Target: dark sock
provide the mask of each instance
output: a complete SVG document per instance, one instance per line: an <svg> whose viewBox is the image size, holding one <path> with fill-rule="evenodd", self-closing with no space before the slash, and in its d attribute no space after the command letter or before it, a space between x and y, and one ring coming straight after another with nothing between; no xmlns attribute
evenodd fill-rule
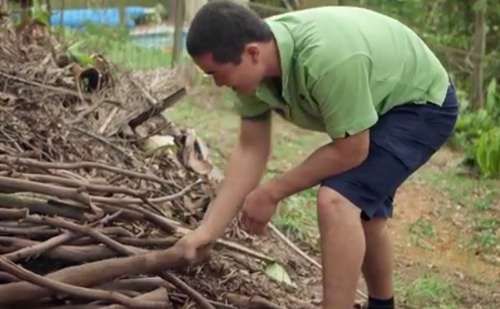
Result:
<svg viewBox="0 0 500 309"><path fill-rule="evenodd" d="M394 299L393 297L388 299L379 299L371 297L369 297L368 302L368 309L394 309Z"/></svg>

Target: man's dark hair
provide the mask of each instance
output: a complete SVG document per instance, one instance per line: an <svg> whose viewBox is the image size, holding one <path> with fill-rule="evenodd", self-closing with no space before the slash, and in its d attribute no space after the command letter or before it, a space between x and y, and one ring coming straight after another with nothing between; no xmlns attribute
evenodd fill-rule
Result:
<svg viewBox="0 0 500 309"><path fill-rule="evenodd" d="M212 53L215 61L219 63L224 63L231 62L238 65L241 61L241 55L246 44L250 42L265 42L270 41L273 37L272 33L269 27L257 14L243 6L231 1L212 1L202 7L195 16L191 24L187 37L187 50L192 57L196 57L208 52Z"/></svg>

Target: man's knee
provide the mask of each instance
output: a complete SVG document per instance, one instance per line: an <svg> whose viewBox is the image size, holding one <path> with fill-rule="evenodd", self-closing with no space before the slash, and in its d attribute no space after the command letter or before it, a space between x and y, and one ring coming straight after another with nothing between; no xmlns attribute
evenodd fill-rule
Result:
<svg viewBox="0 0 500 309"><path fill-rule="evenodd" d="M359 219L360 209L354 205L347 199L339 193L331 188L325 187L321 187L318 192L317 199L317 203L318 215L320 219L323 217L327 217L333 220L344 220L350 217Z"/></svg>

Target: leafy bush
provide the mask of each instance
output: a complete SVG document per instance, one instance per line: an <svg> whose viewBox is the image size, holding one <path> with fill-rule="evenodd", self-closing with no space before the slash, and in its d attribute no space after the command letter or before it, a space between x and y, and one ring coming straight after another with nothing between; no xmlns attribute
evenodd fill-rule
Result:
<svg viewBox="0 0 500 309"><path fill-rule="evenodd" d="M495 127L481 134L477 140L475 146L475 160L479 167L482 174L483 174L487 177L500 177L500 127Z"/></svg>
<svg viewBox="0 0 500 309"><path fill-rule="evenodd" d="M455 134L453 138L453 142L465 151L468 160L473 162L479 169L482 174L488 177L496 177L500 176L500 99L496 91L496 80L494 79L488 84L486 99L486 104L484 108L476 111L472 111L466 106L460 115L455 130Z"/></svg>

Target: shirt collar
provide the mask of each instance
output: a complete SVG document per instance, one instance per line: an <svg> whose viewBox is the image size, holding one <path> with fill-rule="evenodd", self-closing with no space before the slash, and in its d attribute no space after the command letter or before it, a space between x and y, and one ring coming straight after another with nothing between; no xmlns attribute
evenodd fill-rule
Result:
<svg viewBox="0 0 500 309"><path fill-rule="evenodd" d="M281 71L282 95L285 101L289 101L290 97L289 98L288 88L289 76L291 69L294 46L294 42L292 37L290 33L286 27L281 23L271 19L265 20L273 33L276 44L279 52Z"/></svg>

